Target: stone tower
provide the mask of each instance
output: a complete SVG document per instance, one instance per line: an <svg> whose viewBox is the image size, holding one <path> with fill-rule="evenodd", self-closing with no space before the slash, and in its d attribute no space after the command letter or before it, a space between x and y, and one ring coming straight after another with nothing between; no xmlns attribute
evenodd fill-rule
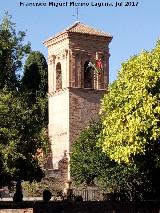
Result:
<svg viewBox="0 0 160 213"><path fill-rule="evenodd" d="M70 173L68 165L67 167L70 151L71 153L71 144L85 126L86 127L91 119L96 119L100 108L100 101L105 91L109 81L109 44L113 38L109 34L99 31L79 22L77 22L62 32L50 38L44 42L48 49L48 84L49 106L49 121L48 130L51 143L52 157L53 169L59 176L63 176L63 178L70 179ZM93 66L97 61L101 61L103 66L103 72L99 73L89 65L91 61ZM65 175L68 174L68 177Z"/></svg>

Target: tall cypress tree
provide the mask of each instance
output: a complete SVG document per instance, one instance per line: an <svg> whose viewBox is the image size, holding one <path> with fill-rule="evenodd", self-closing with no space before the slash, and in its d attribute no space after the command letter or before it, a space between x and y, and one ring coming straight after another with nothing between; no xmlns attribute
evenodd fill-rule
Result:
<svg viewBox="0 0 160 213"><path fill-rule="evenodd" d="M32 52L31 52L26 61L24 67L24 74L22 80L22 90L30 92L36 95L37 92L38 94L39 92L40 96L45 96L47 91L48 84L47 83L47 63L45 58L43 54L38 51L34 51Z"/></svg>

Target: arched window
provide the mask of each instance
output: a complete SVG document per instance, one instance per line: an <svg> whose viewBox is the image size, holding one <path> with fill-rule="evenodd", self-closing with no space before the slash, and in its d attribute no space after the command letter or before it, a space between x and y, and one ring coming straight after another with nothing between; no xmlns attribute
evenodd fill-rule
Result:
<svg viewBox="0 0 160 213"><path fill-rule="evenodd" d="M56 66L56 90L63 88L62 87L62 76L61 65L59 61Z"/></svg>
<svg viewBox="0 0 160 213"><path fill-rule="evenodd" d="M90 61L89 60L85 62L84 67L84 88L93 88L94 73L94 71L92 67L90 66L89 65Z"/></svg>

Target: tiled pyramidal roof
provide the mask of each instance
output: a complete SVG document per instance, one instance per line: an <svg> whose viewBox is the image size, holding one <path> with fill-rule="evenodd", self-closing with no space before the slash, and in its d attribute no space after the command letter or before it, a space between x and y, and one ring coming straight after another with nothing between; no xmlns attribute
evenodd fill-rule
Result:
<svg viewBox="0 0 160 213"><path fill-rule="evenodd" d="M74 23L74 24L67 28L62 31L63 32L58 33L52 37L51 37L45 41L44 40L44 44L48 44L45 42L48 42L66 33L74 33L88 35L98 36L105 37L111 39L112 39L112 36L111 35L107 33L93 28L85 24L83 24L77 21L77 22Z"/></svg>
<svg viewBox="0 0 160 213"><path fill-rule="evenodd" d="M93 28L85 24L79 23L81 22L77 22L75 23L69 27L67 28L63 31L55 35L55 37L56 37L64 33L69 32L84 34L99 36L108 37L113 37L107 33L104 32Z"/></svg>

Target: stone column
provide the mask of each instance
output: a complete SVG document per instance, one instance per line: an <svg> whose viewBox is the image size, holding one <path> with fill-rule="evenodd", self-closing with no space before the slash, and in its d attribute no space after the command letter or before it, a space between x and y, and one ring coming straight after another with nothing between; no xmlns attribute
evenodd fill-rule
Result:
<svg viewBox="0 0 160 213"><path fill-rule="evenodd" d="M73 58L72 60L73 55L72 50L69 50L69 73L68 71L69 79L69 85L67 86L72 87L72 83L73 73Z"/></svg>
<svg viewBox="0 0 160 213"><path fill-rule="evenodd" d="M55 86L56 87L55 83L56 75L55 68L55 64L56 56L54 55L52 55L52 80L53 78L52 83L52 89L53 87L52 92L56 91L55 90Z"/></svg>
<svg viewBox="0 0 160 213"><path fill-rule="evenodd" d="M104 69L104 89L108 86L109 82L109 59L110 55L109 52L107 52L104 58L104 66L105 64Z"/></svg>
<svg viewBox="0 0 160 213"><path fill-rule="evenodd" d="M75 79L76 65L76 56L75 52L72 52L71 63L71 82L70 83L71 87L75 87Z"/></svg>
<svg viewBox="0 0 160 213"><path fill-rule="evenodd" d="M48 93L51 93L53 90L53 84L52 71L53 71L52 68L52 62L53 64L52 60L52 56L49 56L48 59Z"/></svg>
<svg viewBox="0 0 160 213"><path fill-rule="evenodd" d="M70 154L72 153L68 152L65 154L67 154L68 162L68 167L67 176L67 180L70 181L71 180L71 176L70 165Z"/></svg>
<svg viewBox="0 0 160 213"><path fill-rule="evenodd" d="M69 85L69 69L70 71L69 62L69 50L67 49L65 49L65 55L66 69L66 83L64 87L68 87Z"/></svg>
<svg viewBox="0 0 160 213"><path fill-rule="evenodd" d="M81 52L78 50L76 50L75 53L75 74L74 72L75 78L75 87L81 87Z"/></svg>

